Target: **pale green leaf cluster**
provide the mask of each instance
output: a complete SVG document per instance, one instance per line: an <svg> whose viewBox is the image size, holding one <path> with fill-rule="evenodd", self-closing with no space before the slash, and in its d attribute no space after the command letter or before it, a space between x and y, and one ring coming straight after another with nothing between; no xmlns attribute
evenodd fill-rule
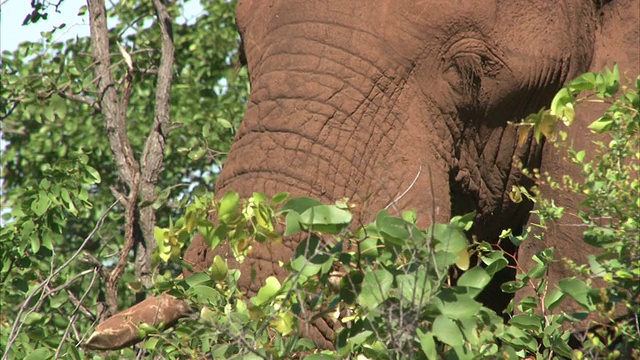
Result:
<svg viewBox="0 0 640 360"><path fill-rule="evenodd" d="M0 353L4 352L13 325L22 324L10 350L9 358L46 358L54 355L65 358L83 359L94 355L76 346L90 332L103 301L104 282L115 264L124 243L122 206L110 207L124 191L109 146L100 107L101 94L97 93L90 38L76 38L63 43L54 41L65 25L55 24L54 30L43 33L42 42L20 44L17 49L3 52L0 91L0 113L3 142L7 144L0 156L2 172L2 228L0 235ZM163 167L157 185L158 201L140 206L153 206L158 217L156 237L163 246L156 256L156 272L177 271L175 265L165 265L162 259L177 259L189 241L178 231L184 225L191 229L195 226L191 217L186 224L172 223L169 219L183 217L186 204L194 203L191 196L212 188L243 114L249 87L246 71L237 67L239 37L235 25L235 1L202 0L203 14L188 24L183 23L182 2L172 2L168 9L175 22L173 27L175 51L174 80L171 90L171 130L168 134ZM160 54L160 35L151 1L121 1L108 5L113 72L119 92L127 68L118 49L120 44L131 56L135 70L132 76L131 96L126 113L129 139L137 158L142 153L154 120L155 92ZM125 308L150 289L143 288L135 277L132 254L119 286L119 306ZM25 24L41 21L54 9L48 2L33 1L31 14L10 14L14 16L27 16ZM126 349L114 358L133 356L133 351ZM59 272L54 272L70 260L69 266ZM196 189L187 192L188 184ZM75 253L84 244L83 252ZM79 13L88 11L84 5ZM30 295L33 300L25 304Z"/></svg>

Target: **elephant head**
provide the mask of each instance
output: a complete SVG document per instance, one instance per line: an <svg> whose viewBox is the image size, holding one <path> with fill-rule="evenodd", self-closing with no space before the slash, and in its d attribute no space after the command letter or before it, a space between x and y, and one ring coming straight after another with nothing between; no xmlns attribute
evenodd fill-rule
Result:
<svg viewBox="0 0 640 360"><path fill-rule="evenodd" d="M518 147L516 129L508 124L544 107L567 80L616 58L637 65L637 53L624 54L624 43L610 44L617 54L598 53L608 41L598 41L612 33L607 26L637 23L637 8L625 13L620 8L634 9L633 3L594 4L590 1L480 1L471 6L459 1L404 1L382 2L376 5L355 1L318 1L241 1L237 9L237 20L243 41L246 61L251 80L251 94L245 117L218 183L220 194L231 188L248 197L254 190L272 194L283 191L330 200L347 197L358 203L357 217L365 224L382 208L418 210L420 225L448 221L451 216L476 211L474 234L483 240L495 240L501 229L524 227L531 205L512 203L507 195L513 185L526 185L528 180L520 174L520 167L540 167L542 147L531 141ZM244 273L256 272L257 276L244 278L243 287L254 293L267 275L285 276L277 262L288 260L297 246L295 240L254 250L253 257L240 266ZM212 253L194 243L186 254L186 260L209 266ZM496 288L488 294L497 310L506 306L507 297L500 299ZM578 122L575 136L586 137L586 129ZM636 18L621 22L623 15Z"/></svg>
<svg viewBox="0 0 640 360"><path fill-rule="evenodd" d="M471 6L463 1L383 1L375 3L358 1L241 0L236 13L251 81L251 93L245 117L220 178L218 188L220 195L231 189L249 197L254 190L272 194L283 191L332 201L346 196L357 204L356 218L367 224L381 208L418 210L420 226L449 221L451 216L476 211L473 234L483 240L495 240L501 229L525 227L531 205L512 203L507 195L513 185L527 185L528 179L521 174L521 167L539 167L543 159L542 147L531 140L519 147L516 129L507 123L519 120L547 104L566 81L590 69L598 69L611 59L624 63L621 67L637 72L637 45L638 1L477 1ZM243 264L235 264L245 275L239 284L250 293L256 292L268 275L286 276L277 261L288 261L296 249L296 238L280 244L257 246ZM229 254L225 246L212 251L197 237L185 253L185 260L204 270L215 254ZM330 346L334 334L329 324L314 323L308 333L319 345ZM572 130L578 138L586 136L587 128L579 123ZM617 34L618 28L626 28L627 34ZM504 306L506 299L501 299L496 307Z"/></svg>

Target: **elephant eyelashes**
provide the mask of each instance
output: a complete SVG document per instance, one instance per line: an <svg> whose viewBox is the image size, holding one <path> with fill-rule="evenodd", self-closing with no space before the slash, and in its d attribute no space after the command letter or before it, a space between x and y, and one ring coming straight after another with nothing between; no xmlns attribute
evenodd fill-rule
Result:
<svg viewBox="0 0 640 360"><path fill-rule="evenodd" d="M449 63L444 74L445 78L449 83L453 90L468 100L473 104L477 104L478 99L482 86L482 79L488 77L492 77L496 76L502 67L502 63L485 47L472 40L470 41L464 41L463 45L466 49L461 52L459 46L454 46L459 51L449 51L454 54L449 57Z"/></svg>
<svg viewBox="0 0 640 360"><path fill-rule="evenodd" d="M481 81L483 74L481 61L479 56L475 55L462 55L464 56L459 56L453 59L453 63L450 70L455 72L454 76L457 76L456 82L451 84L455 91L466 97L476 98L481 87Z"/></svg>

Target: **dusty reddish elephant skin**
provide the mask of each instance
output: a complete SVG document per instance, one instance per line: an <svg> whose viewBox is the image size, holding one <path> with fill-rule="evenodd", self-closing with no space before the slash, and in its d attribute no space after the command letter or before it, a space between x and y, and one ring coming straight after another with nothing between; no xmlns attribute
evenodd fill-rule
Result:
<svg viewBox="0 0 640 360"><path fill-rule="evenodd" d="M479 1L470 7L454 1L404 1L382 2L376 8L359 1L254 1L240 1L236 19L242 36L252 89L246 114L218 183L218 194L233 189L248 197L254 190L272 194L282 191L328 200L349 197L359 204L356 218L363 223L371 221L378 210L392 203L396 209L418 209L420 225L448 221L451 216L476 210L477 216L473 232L479 239L493 241L502 228L525 226L530 205L510 203L507 195L512 185L528 183L515 166L539 167L543 149L531 142L518 148L514 129L506 125L542 108L565 82L587 70L598 70L613 59L633 74L638 74L637 45L638 1L616 1L605 3L586 1L504 1ZM260 247L239 267L244 275L239 284L251 294L257 290L268 275L287 276L276 263L289 260L298 240L289 239L281 244ZM184 257L199 269L207 268L214 254L228 255L225 247L210 252L200 238L195 238ZM303 333L324 347L331 347L334 334L330 323L303 324ZM501 309L508 300L494 287L485 292L492 308ZM584 119L571 129L577 138L588 139ZM567 170L545 151L546 162L560 174ZM550 239L553 244L562 243L569 234Z"/></svg>

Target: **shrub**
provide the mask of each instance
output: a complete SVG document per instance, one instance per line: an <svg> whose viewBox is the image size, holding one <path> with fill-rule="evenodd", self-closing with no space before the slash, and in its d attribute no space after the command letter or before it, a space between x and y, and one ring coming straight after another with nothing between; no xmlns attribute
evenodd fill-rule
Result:
<svg viewBox="0 0 640 360"><path fill-rule="evenodd" d="M637 315L614 319L612 309L623 305L629 314L637 314L640 270L637 230L640 201L637 197L639 186L638 91L627 85L620 87L618 67L603 74L584 74L559 92L550 108L525 119L522 128L533 128L536 138L564 139L559 121L571 124L574 104L595 99L612 102L608 111L589 127L595 132L611 134L611 142L596 144L594 161L585 161L585 150L569 149L572 162L582 165L583 177L578 179L565 178L551 184L585 195L585 210L579 214L586 224L585 241L603 249L602 254L590 256L588 266L574 264L575 273L604 279L609 287L591 290L588 284L576 277L562 279L558 288L538 294L546 299L526 299L507 323L497 314L474 299L497 272L508 265L506 254L487 243L469 243L464 232L470 228L473 214L453 218L449 224L436 224L427 229L417 229L415 212L404 212L401 217L391 216L386 210L378 213L375 222L350 231L351 216L347 199L330 206L308 198L288 199L288 194L279 194L270 199L259 193L242 202L236 193L228 193L218 202L211 198L193 204L173 228L157 230L160 252L177 255L182 243L198 230L214 246L227 238L237 258L242 259L251 248L252 241L279 241L278 224L285 226L284 235L304 234L293 260L283 265L291 274L283 283L274 277L267 278L264 286L253 298L245 299L235 286L240 272L228 268L225 260L216 256L209 271L175 282L169 274L157 282L158 290L168 290L200 309L200 317L184 322L174 330L170 340L156 329L146 329L151 336L144 346L151 351L167 355L209 353L215 358L274 358L305 356L310 359L356 358L523 358L527 357L614 358L621 356L621 350L640 348ZM548 310L556 306L566 297L571 297L587 311L598 313L609 322L580 339L580 347L574 350L567 345L572 334L563 328L563 322L575 320L575 314L540 315L535 311L542 303ZM333 350L320 351L307 339L299 338L298 322L312 320L322 315L341 325ZM510 283L503 284L503 291L513 292L529 281L539 284L545 281L545 271L553 256L553 249L547 249L534 256L537 265ZM521 188L517 192L538 202L540 219L547 222L562 216L561 209ZM208 207L216 208L218 227L205 220ZM518 244L527 240L527 233L517 237L506 230L502 235ZM468 267L471 253L477 253L483 266ZM451 278L452 268L466 271L455 281ZM576 98L583 90L593 91L591 96ZM623 95L612 100L620 89Z"/></svg>

